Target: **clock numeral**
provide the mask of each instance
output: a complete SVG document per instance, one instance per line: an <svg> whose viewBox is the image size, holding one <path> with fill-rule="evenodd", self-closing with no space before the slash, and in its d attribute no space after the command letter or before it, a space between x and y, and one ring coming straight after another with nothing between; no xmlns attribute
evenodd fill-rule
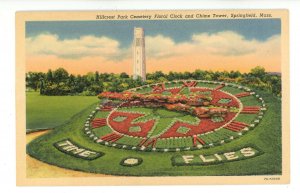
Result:
<svg viewBox="0 0 300 193"><path fill-rule="evenodd" d="M93 120L92 123L92 128L96 128L104 126L108 125L107 124L106 119L104 118L97 118Z"/></svg>
<svg viewBox="0 0 300 193"><path fill-rule="evenodd" d="M260 111L260 107L258 106L246 106L242 109L241 113L248 114L256 114Z"/></svg>
<svg viewBox="0 0 300 193"><path fill-rule="evenodd" d="M198 84L197 83L196 81L191 81L193 82L185 82L183 83L183 87L194 87Z"/></svg>
<svg viewBox="0 0 300 193"><path fill-rule="evenodd" d="M225 84L222 84L220 85L213 90L219 90L223 88L224 86L225 88Z"/></svg>
<svg viewBox="0 0 300 193"><path fill-rule="evenodd" d="M142 147L141 146L147 147L151 145L153 149L155 147L157 140L157 138L151 139L147 138L145 139L144 139L140 142L138 146Z"/></svg>
<svg viewBox="0 0 300 193"><path fill-rule="evenodd" d="M204 140L200 138L195 135L193 137L193 145L196 146L197 146L198 141L201 145L203 145L205 144L205 141Z"/></svg>
<svg viewBox="0 0 300 193"><path fill-rule="evenodd" d="M103 106L101 109L101 111L111 111L113 108L114 107L108 106Z"/></svg>
<svg viewBox="0 0 300 193"><path fill-rule="evenodd" d="M224 127L225 128L232 131L237 132L238 132L248 126L248 124L241 122L236 121L232 121L231 123Z"/></svg>
<svg viewBox="0 0 300 193"><path fill-rule="evenodd" d="M250 92L244 92L234 95L238 98L240 98L245 97L251 95Z"/></svg>
<svg viewBox="0 0 300 193"><path fill-rule="evenodd" d="M115 142L121 138L124 137L120 134L115 133L111 133L106 135L100 138L102 139L102 140L110 142Z"/></svg>

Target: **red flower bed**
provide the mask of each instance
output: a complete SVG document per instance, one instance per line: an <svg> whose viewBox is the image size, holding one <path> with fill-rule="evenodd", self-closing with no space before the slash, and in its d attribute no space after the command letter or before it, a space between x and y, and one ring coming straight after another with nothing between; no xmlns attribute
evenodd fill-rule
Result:
<svg viewBox="0 0 300 193"><path fill-rule="evenodd" d="M154 126L155 120L150 120L146 122L134 123L132 123L134 119L145 115L141 113L120 112L114 112L109 116L108 121L109 125L116 131L120 133L126 134L132 136L146 137L148 133L152 128ZM138 126L141 128L141 131L135 132L130 132L129 129L131 127L135 127ZM126 117L126 118L124 121L120 122L114 121L115 118L119 116Z"/></svg>
<svg viewBox="0 0 300 193"><path fill-rule="evenodd" d="M220 85L213 90L218 90L226 86L224 85L226 84L222 84Z"/></svg>
<svg viewBox="0 0 300 193"><path fill-rule="evenodd" d="M102 140L110 142L115 142L121 138L122 138L122 135L115 133L111 133L106 135L100 138L102 139Z"/></svg>
<svg viewBox="0 0 300 193"><path fill-rule="evenodd" d="M198 125L193 125L191 124L178 121L173 124L165 133L160 136L160 138L178 137L182 137L196 135L212 131L220 127L231 120L235 117L236 113L229 112L223 119L225 120L222 122L212 122L211 119L207 118L203 118ZM184 133L178 133L176 132L179 127L185 127L190 129L187 133L183 134Z"/></svg>
<svg viewBox="0 0 300 193"><path fill-rule="evenodd" d="M256 114L260 111L260 107L258 106L246 106L242 109L241 113L248 114Z"/></svg>
<svg viewBox="0 0 300 193"><path fill-rule="evenodd" d="M120 105L120 107L130 107L141 106L144 104L140 101L132 101L130 102L126 102Z"/></svg>
<svg viewBox="0 0 300 193"><path fill-rule="evenodd" d="M152 148L154 148L156 144L157 140L157 138L151 139L147 138L145 139L144 139L140 142L138 146L142 146L147 147L151 145Z"/></svg>
<svg viewBox="0 0 300 193"><path fill-rule="evenodd" d="M161 85L156 85L152 87L153 94L154 93L163 93L161 92L165 91L165 85L163 84L159 84Z"/></svg>
<svg viewBox="0 0 300 193"><path fill-rule="evenodd" d="M237 107L237 108L239 107L239 103L238 102L235 98L221 91L217 90L213 90L212 93L212 98L213 98L211 102L212 105L219 106L233 107ZM229 103L223 104L218 103L218 101L221 99L231 99L231 101Z"/></svg>
<svg viewBox="0 0 300 193"><path fill-rule="evenodd" d="M172 94L176 94L180 92L181 90L181 88L173 88L166 90L172 93Z"/></svg>
<svg viewBox="0 0 300 193"><path fill-rule="evenodd" d="M92 123L92 128L96 128L101 127L107 125L106 120L105 118L97 118L93 120Z"/></svg>
<svg viewBox="0 0 300 193"><path fill-rule="evenodd" d="M250 92L244 92L234 95L238 98L245 97L250 95Z"/></svg>
<svg viewBox="0 0 300 193"><path fill-rule="evenodd" d="M205 141L204 140L200 138L195 135L193 137L193 146L196 146L197 145L197 141L198 142L203 145L205 144Z"/></svg>
<svg viewBox="0 0 300 193"><path fill-rule="evenodd" d="M183 86L186 87L194 87L198 84L197 83L196 81L193 81L189 82L183 82Z"/></svg>
<svg viewBox="0 0 300 193"><path fill-rule="evenodd" d="M101 111L111 111L113 107L109 106L103 106L101 109Z"/></svg>
<svg viewBox="0 0 300 193"><path fill-rule="evenodd" d="M99 93L98 98L103 98L114 99L127 101L125 100L131 100L133 98L139 98L143 96L142 94L137 93L125 92L121 93L113 92L104 92L100 94Z"/></svg>
<svg viewBox="0 0 300 193"><path fill-rule="evenodd" d="M197 88L193 87L195 88L190 88L190 91L193 92L202 92L211 91L211 89L209 88L203 88L199 87L201 88Z"/></svg>
<svg viewBox="0 0 300 193"><path fill-rule="evenodd" d="M238 132L248 126L248 124L241 122L235 121L233 121L225 127L223 127L232 131Z"/></svg>

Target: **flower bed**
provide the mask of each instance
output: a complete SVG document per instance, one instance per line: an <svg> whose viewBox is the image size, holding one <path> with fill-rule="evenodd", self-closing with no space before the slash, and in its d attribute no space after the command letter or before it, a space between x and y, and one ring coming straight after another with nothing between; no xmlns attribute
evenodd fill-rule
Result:
<svg viewBox="0 0 300 193"><path fill-rule="evenodd" d="M193 137L193 145L196 146L197 146L197 142L198 142L202 145L205 145L205 141L195 135Z"/></svg>
<svg viewBox="0 0 300 193"><path fill-rule="evenodd" d="M155 120L151 120L143 122L138 123L134 123L134 120L145 115L145 114L140 113L122 112L116 111L112 113L111 113L109 117L108 118L108 122L111 127L117 132L132 136L146 137L149 131L151 130L155 123ZM137 132L131 132L130 133L129 128L137 126L141 128L141 131ZM116 117L120 117L118 116L125 117L127 118L122 122L121 123L114 120Z"/></svg>
<svg viewBox="0 0 300 193"><path fill-rule="evenodd" d="M121 138L122 136L122 135L115 133L111 133L106 135L102 137L101 136L101 140L102 140L110 142L115 142Z"/></svg>
<svg viewBox="0 0 300 193"><path fill-rule="evenodd" d="M108 106L103 106L101 109L101 111L111 111L113 108L114 107Z"/></svg>
<svg viewBox="0 0 300 193"><path fill-rule="evenodd" d="M212 99L211 104L217 106L234 107L238 108L239 106L239 102L233 97L221 91L217 90L213 90L212 93ZM226 99L231 100L230 102L226 103L219 103L221 99Z"/></svg>
<svg viewBox="0 0 300 193"><path fill-rule="evenodd" d="M154 139L145 138L147 139L144 139L140 142L138 146L142 146L147 147L151 146L153 149L155 147L157 140L157 138L152 138Z"/></svg>
<svg viewBox="0 0 300 193"><path fill-rule="evenodd" d="M181 88L171 88L173 89L169 89L167 90L173 94L178 94L181 90Z"/></svg>
<svg viewBox="0 0 300 193"><path fill-rule="evenodd" d="M250 92L244 92L234 95L238 98L245 97L251 95Z"/></svg>
<svg viewBox="0 0 300 193"><path fill-rule="evenodd" d="M163 93L161 92L165 91L165 85L164 84L161 84L153 86L152 91L154 93Z"/></svg>
<svg viewBox="0 0 300 193"><path fill-rule="evenodd" d="M183 137L201 134L220 128L224 123L228 122L235 117L236 113L233 113L229 112L223 119L225 120L222 122L214 122L210 119L201 119L201 121L196 125L179 121L176 121L165 133L160 136L160 138L179 137ZM181 127L185 127L191 129L186 133L178 133L177 130Z"/></svg>
<svg viewBox="0 0 300 193"><path fill-rule="evenodd" d="M246 106L242 109L241 113L250 114L256 114L260 112L260 107L258 106Z"/></svg>
<svg viewBox="0 0 300 193"><path fill-rule="evenodd" d="M100 96L106 96L111 102L118 101L118 105L112 105L105 103L98 111L111 111L107 118L107 126L117 133L104 134L96 137L100 138L99 143L118 148L135 150L164 152L190 150L210 147L229 142L239 137L259 124L263 114L260 114L266 109L264 101L260 96L249 89L241 86L232 84L208 81L175 81L177 85L172 87L169 83L150 85L132 89L128 92L118 93L105 93ZM246 123L232 120L237 118L239 113L250 114L260 113L256 118L251 119ZM90 127L99 127L105 124L105 119L101 120L94 120L89 123ZM166 111L173 111L177 113L174 116L167 113L157 113L157 108L162 108ZM194 121L190 119L180 119L186 116L197 117L199 121ZM89 130L87 134L95 141L98 140L92 135L95 130ZM227 88L235 88L233 93ZM144 92L144 89L152 89L148 92ZM237 98L252 96L248 98L239 99ZM255 102L247 103L251 99ZM98 115L95 116L91 115L90 120ZM184 95L180 92L185 89ZM245 104L249 106L241 108Z"/></svg>
<svg viewBox="0 0 300 193"><path fill-rule="evenodd" d="M183 86L186 87L194 87L198 84L197 83L196 81L189 81L191 82L187 81L185 82L183 82Z"/></svg>
<svg viewBox="0 0 300 193"><path fill-rule="evenodd" d="M107 125L106 120L105 118L97 118L93 120L91 126L93 127L91 128L96 128L101 127Z"/></svg>
<svg viewBox="0 0 300 193"><path fill-rule="evenodd" d="M238 132L248 126L249 126L248 124L241 122L236 121L232 121L231 123L224 127L225 128L233 131Z"/></svg>
<svg viewBox="0 0 300 193"><path fill-rule="evenodd" d="M225 87L225 84L222 84L215 88L215 90L223 89L221 88Z"/></svg>

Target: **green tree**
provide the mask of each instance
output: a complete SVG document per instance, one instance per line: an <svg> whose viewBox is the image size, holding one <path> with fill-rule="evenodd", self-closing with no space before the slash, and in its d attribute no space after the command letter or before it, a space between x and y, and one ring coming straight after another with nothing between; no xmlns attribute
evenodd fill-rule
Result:
<svg viewBox="0 0 300 193"><path fill-rule="evenodd" d="M46 75L46 81L48 82L52 82L53 80L53 74L51 69L49 69Z"/></svg>
<svg viewBox="0 0 300 193"><path fill-rule="evenodd" d="M69 73L64 69L63 68L59 68L53 72L53 78L56 83L62 82L66 82L67 81L69 77Z"/></svg>
<svg viewBox="0 0 300 193"><path fill-rule="evenodd" d="M124 72L123 71L120 75L120 78L126 79L124 78L129 78L129 75Z"/></svg>
<svg viewBox="0 0 300 193"><path fill-rule="evenodd" d="M99 73L97 70L95 73L95 82L99 82L100 78Z"/></svg>
<svg viewBox="0 0 300 193"><path fill-rule="evenodd" d="M26 75L26 87L35 90L33 91L37 91L39 89L40 85L40 80L44 78L44 73L38 72L28 72Z"/></svg>
<svg viewBox="0 0 300 193"><path fill-rule="evenodd" d="M252 69L251 69L250 73L251 75L259 78L263 78L266 74L265 69L262 67L258 66L256 67Z"/></svg>

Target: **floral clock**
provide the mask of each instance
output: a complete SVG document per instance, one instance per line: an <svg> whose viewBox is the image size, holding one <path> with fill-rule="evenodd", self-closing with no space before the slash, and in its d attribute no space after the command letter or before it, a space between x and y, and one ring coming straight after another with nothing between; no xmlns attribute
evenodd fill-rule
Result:
<svg viewBox="0 0 300 193"><path fill-rule="evenodd" d="M217 113L211 113L206 116L198 116L194 113L187 113L192 111L183 111L165 108L158 105L145 105L137 100L135 101L121 100L117 98L113 99L102 99L99 105L89 116L86 121L84 128L85 133L95 142L99 144L117 148L142 151L148 151L167 152L176 151L195 150L203 148L208 148L227 143L244 135L258 124L263 117L266 106L264 101L258 94L246 87L234 84L221 82L198 80L182 80L142 86L123 92L127 94L142 96L160 96L167 100L175 96L188 99L192 97L203 96L210 101L203 107L190 107L190 109L200 108L205 109L208 113L214 110L223 109L226 113L221 114Z"/></svg>

